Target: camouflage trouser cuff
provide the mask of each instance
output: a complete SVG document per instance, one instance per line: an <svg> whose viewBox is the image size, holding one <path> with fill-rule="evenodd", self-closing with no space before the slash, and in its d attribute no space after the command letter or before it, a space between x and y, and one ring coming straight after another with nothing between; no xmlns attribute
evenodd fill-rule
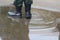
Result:
<svg viewBox="0 0 60 40"><path fill-rule="evenodd" d="M25 4L32 4L34 2L32 1L28 2L23 3Z"/></svg>
<svg viewBox="0 0 60 40"><path fill-rule="evenodd" d="M24 4L30 5L34 2L31 0L21 0L19 1L15 1L14 4L16 6L22 6L24 1Z"/></svg>

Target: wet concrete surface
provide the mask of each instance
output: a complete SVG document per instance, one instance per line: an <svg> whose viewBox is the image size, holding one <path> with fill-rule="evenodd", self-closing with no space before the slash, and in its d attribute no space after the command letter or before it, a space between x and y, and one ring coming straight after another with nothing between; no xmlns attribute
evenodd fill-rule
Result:
<svg viewBox="0 0 60 40"><path fill-rule="evenodd" d="M7 13L0 13L0 36L1 40L29 40L29 36L28 38L29 31L28 27L27 23L28 25L30 18L29 20L24 18L19 18L8 16Z"/></svg>
<svg viewBox="0 0 60 40"><path fill-rule="evenodd" d="M29 40L29 31L28 27L30 20L31 19L26 19L25 17L21 18L8 16L7 13L9 10L9 6L8 8L6 7L2 7L4 8L0 8L0 39L3 40ZM60 24L58 24L58 28L60 32L60 26L59 28ZM4 9L5 9L5 10L4 11Z"/></svg>

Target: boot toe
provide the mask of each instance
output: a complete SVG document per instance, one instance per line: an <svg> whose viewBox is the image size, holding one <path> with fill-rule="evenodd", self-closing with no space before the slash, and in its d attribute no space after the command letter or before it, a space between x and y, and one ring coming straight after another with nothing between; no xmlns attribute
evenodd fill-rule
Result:
<svg viewBox="0 0 60 40"><path fill-rule="evenodd" d="M8 12L8 15L12 16L17 15L13 12Z"/></svg>
<svg viewBox="0 0 60 40"><path fill-rule="evenodd" d="M30 18L32 17L30 13L29 15L24 16L27 18L25 19L32 19Z"/></svg>
<svg viewBox="0 0 60 40"><path fill-rule="evenodd" d="M21 13L17 13L16 16L22 18L22 14Z"/></svg>

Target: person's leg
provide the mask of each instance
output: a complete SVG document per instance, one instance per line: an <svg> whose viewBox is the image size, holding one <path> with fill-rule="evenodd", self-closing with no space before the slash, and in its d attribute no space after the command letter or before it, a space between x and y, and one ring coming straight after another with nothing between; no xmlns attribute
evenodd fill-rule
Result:
<svg viewBox="0 0 60 40"><path fill-rule="evenodd" d="M17 0L15 4L16 10L17 11L16 15L22 17L22 11L21 13L22 9L23 0Z"/></svg>
<svg viewBox="0 0 60 40"><path fill-rule="evenodd" d="M31 18L31 4L25 4L25 17L27 18Z"/></svg>
<svg viewBox="0 0 60 40"><path fill-rule="evenodd" d="M29 19L31 18L31 8L32 0L26 0L24 1L25 7L25 17Z"/></svg>
<svg viewBox="0 0 60 40"><path fill-rule="evenodd" d="M19 7L22 6L23 0L15 0L13 4L14 5Z"/></svg>
<svg viewBox="0 0 60 40"><path fill-rule="evenodd" d="M22 17L22 11L21 13L22 8L22 4L21 6L17 7L19 6L15 6L16 8L16 15Z"/></svg>
<svg viewBox="0 0 60 40"><path fill-rule="evenodd" d="M21 12L22 8L23 0L15 0L13 4L15 6L16 10L17 11L13 13L13 14L17 16L21 16L22 18L22 13ZM10 14L8 15L12 15L12 13L8 13Z"/></svg>

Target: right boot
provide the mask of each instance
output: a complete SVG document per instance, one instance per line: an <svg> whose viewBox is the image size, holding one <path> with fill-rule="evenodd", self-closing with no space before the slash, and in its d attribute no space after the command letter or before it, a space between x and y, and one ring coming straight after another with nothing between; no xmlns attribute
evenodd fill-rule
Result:
<svg viewBox="0 0 60 40"><path fill-rule="evenodd" d="M31 19L32 16L31 11L31 4L25 4L25 16L27 19Z"/></svg>

